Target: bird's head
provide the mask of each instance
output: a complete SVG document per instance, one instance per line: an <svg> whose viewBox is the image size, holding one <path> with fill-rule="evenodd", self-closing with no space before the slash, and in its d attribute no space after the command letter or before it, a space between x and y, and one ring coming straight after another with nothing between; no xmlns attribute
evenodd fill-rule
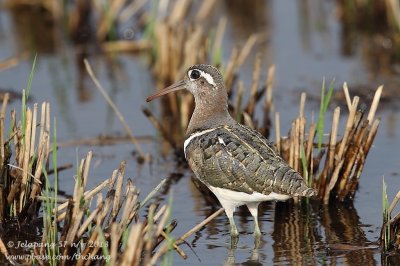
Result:
<svg viewBox="0 0 400 266"><path fill-rule="evenodd" d="M222 104L227 105L227 94L221 73L218 69L210 65L202 64L198 64L193 66L188 69L185 76L183 80L179 81L172 85L155 93L147 98L148 102L152 100L168 93L174 91L182 89L186 89L194 95L196 103L201 105L206 104L210 105L217 104Z"/></svg>

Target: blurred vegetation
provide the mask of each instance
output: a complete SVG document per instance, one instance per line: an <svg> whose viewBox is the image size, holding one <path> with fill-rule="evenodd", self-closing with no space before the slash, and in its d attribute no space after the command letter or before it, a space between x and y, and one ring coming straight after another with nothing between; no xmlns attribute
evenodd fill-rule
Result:
<svg viewBox="0 0 400 266"><path fill-rule="evenodd" d="M78 69L83 71L83 58L94 53L103 53L108 56L118 52L146 54L158 88L164 87L183 77L188 66L198 63L210 63L218 66L223 73L230 100L230 112L239 122L256 129L268 138L274 120L276 133L276 147L280 154L318 190L318 203L332 206L323 210L328 221L335 220L334 210L337 202L352 203L357 190L365 161L378 129L379 121L374 115L383 89L378 89L367 113L359 109L359 98L345 93L347 106L346 127L342 132L338 132L339 106L332 113L333 118L329 138L324 138L324 124L333 86L325 94L323 89L318 123L308 123L303 111L307 95L301 95L299 113L286 137L281 133L279 113L275 113L272 96L275 66L263 67L263 55L254 52L257 46L265 37L265 33L242 31L247 37L245 42L233 46L228 60L224 60L223 39L227 22L231 17L215 18L216 0L198 1L179 0L171 1L147 1L139 0L97 1L5 0L3 5L10 10L20 54L0 65L0 70L19 63L30 53L55 53L65 48L67 42L73 43L76 49ZM3 101L1 116L1 156L0 217L2 221L12 218L27 220L37 215L42 201L46 203L46 215L44 222L53 238L42 240L56 242L55 223L63 221L63 230L58 237L73 243L95 239L102 243L115 241L119 246L108 249L95 249L100 254L112 254L116 260L112 263L135 260L136 264L156 261L172 247L182 256L170 234L176 224L169 220L170 206L150 206L147 220L135 221L141 203L137 200L138 192L130 179L126 183L126 191L122 190L124 170L124 163L96 190L86 190L87 175L91 154L80 163L73 197L58 205L57 190L50 187L47 175L58 171L56 163L49 169L50 139L49 105L45 102L41 108L39 142L35 140L38 106L34 104L33 111L25 105L30 86L29 84L23 96L23 105L20 123L13 111L9 135L5 133L4 118L9 95ZM353 55L360 46L368 67L372 73L391 73L395 71L393 66L400 63L400 5L398 0L337 0L336 5L342 36L342 54ZM143 111L165 140L168 152L171 148L182 161L182 144L194 102L190 94L170 94L161 101L161 118L157 118L148 108ZM389 206L385 190L383 190L383 224L381 245L384 253L399 249L398 216L390 217L396 203ZM258 12L267 5L265 1L232 1L228 5L228 16L237 16L243 13L259 22ZM251 84L247 90L238 73L250 54L255 54ZM275 223L278 231L296 230L295 237L313 233L301 228L293 228L292 223ZM75 250L70 246L62 250L35 250L40 254L58 253L69 254ZM90 200L107 186L107 197L97 196L97 204L90 210ZM288 218L308 223L307 219L295 215ZM355 228L351 238L359 234L360 228ZM116 259L118 251L126 251ZM307 5L309 1L301 1L300 5ZM124 214L117 220L118 211ZM154 253L160 243L164 244Z"/></svg>

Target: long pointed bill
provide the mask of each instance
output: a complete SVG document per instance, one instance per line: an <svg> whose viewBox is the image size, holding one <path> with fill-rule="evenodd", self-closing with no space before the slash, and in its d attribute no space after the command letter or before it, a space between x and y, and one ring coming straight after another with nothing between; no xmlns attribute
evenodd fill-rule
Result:
<svg viewBox="0 0 400 266"><path fill-rule="evenodd" d="M147 102L149 102L159 97L174 91L176 91L184 88L185 82L184 80L181 80L172 85L157 92L153 94L146 99Z"/></svg>

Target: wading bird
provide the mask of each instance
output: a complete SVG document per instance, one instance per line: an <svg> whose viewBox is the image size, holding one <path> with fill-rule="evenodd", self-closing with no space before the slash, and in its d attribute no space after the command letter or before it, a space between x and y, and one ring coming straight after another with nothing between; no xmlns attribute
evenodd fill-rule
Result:
<svg viewBox="0 0 400 266"><path fill-rule="evenodd" d="M270 142L258 132L235 121L228 112L228 99L222 75L218 69L210 65L198 64L189 68L184 79L148 97L147 102L173 91L185 88L195 96L195 108L190 120L184 143L184 153L189 165L197 178L202 182L215 194L225 211L230 223L230 231L232 238L237 238L238 232L233 216L236 207L246 205L254 219L255 226L254 233L255 237L260 237L261 233L258 223L258 207L260 202L274 200L283 201L296 196L310 197L316 194L315 190L307 186L300 174L291 168L277 153Z"/></svg>

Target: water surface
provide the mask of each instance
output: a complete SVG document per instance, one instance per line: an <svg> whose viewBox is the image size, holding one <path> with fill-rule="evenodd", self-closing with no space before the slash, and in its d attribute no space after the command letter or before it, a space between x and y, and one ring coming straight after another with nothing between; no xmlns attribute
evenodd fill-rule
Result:
<svg viewBox="0 0 400 266"><path fill-rule="evenodd" d="M382 177L387 181L390 200L399 189L399 150L398 97L395 93L392 100L381 105L377 115L382 118L379 131L366 163L354 204L332 206L327 210L315 205L302 204L300 208L281 203L263 203L260 208L260 226L263 234L260 246L255 248L252 234L253 222L250 214L243 208L235 215L241 238L236 249L231 249L228 218L222 214L186 241L193 247L181 246L190 258L185 261L173 253L175 265L265 265L324 264L381 265L381 253L375 242L379 238L381 223L381 199ZM274 89L274 108L281 113L282 133L288 132L291 122L297 115L300 92L305 91L310 95L306 105L307 118L316 117L318 110L318 98L323 77L330 81L334 77L339 92L342 82L347 81L353 96L352 86L368 91L365 95L371 95L378 84L385 83L390 91L399 84L395 76L370 70L368 58L361 50L364 46L361 39L352 43L352 54L344 51L343 27L337 16L335 1L254 1L253 6L247 7L248 1L218 1L213 20L225 15L229 21L223 44L223 57L227 62L232 47L245 41L252 32L265 32L265 40L258 45L258 50L264 53L263 64L265 68L272 63L276 64L276 81ZM144 105L157 114L159 110L159 102L145 103L145 98L156 89L149 67L148 58L144 55L115 54L111 61L93 50L87 56L101 82L126 118L135 135L141 137L142 149L153 156L153 164L139 166L133 153L135 147L128 143L110 146L69 146L59 150L59 164L74 163L92 149L94 156L88 187L92 187L110 176L122 159L127 161L126 178L132 178L144 196L164 178L168 178L173 197L173 218L179 222L173 234L178 237L218 209L220 205L205 200L203 196L193 184L191 171L175 162L173 154L141 111ZM101 134L123 134L123 128L115 115L88 77L83 74L80 52L62 38L62 34L54 36L48 32L40 32L40 36L47 41L31 47L25 25L20 21L18 15L3 9L0 16L0 58L7 58L38 47L38 58L31 94L31 102L50 101L53 116L57 118L58 141L62 144L69 141L95 137ZM32 61L24 60L15 67L0 72L0 88L19 91L26 86ZM60 172L60 186L67 194L72 192L75 169ZM249 88L255 53L251 53L239 76ZM169 192L156 198L167 203ZM18 109L20 102L15 101L10 105Z"/></svg>

